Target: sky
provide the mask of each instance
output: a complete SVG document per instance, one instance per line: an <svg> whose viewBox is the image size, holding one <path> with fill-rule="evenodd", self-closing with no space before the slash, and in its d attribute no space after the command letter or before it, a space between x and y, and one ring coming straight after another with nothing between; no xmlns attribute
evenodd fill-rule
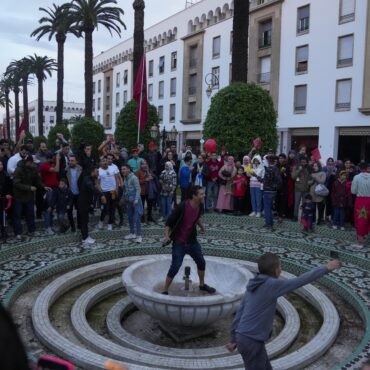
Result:
<svg viewBox="0 0 370 370"><path fill-rule="evenodd" d="M38 27L38 21L44 13L39 11L39 7L51 7L53 3L59 5L66 1L60 0L0 0L1 5L0 20L0 77L5 71L10 62L35 53L41 56L46 56L57 59L57 45L54 38L49 42L47 37L42 39L38 42L30 36L31 32ZM73 35L68 35L65 45L65 56L64 101L84 102L84 39L76 39ZM102 27L93 34L94 45L94 55L98 55L102 51L106 50L123 40L132 37L134 26L134 12L132 6L133 0L117 0L118 6L124 10L123 20L126 25L127 29L123 31L120 38L114 33L112 38L110 33ZM145 17L145 28L149 27L185 8L185 0L146 0ZM48 78L44 85L44 100L56 100L56 72L54 72L52 78ZM37 99L37 82L33 80L29 89L29 101ZM0 108L0 121L5 111ZM13 100L13 93L10 98Z"/></svg>

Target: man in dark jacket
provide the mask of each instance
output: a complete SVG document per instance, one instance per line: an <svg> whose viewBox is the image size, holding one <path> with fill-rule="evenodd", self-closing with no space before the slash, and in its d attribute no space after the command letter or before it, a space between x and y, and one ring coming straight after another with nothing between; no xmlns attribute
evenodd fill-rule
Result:
<svg viewBox="0 0 370 370"><path fill-rule="evenodd" d="M266 253L259 258L258 263L259 274L248 283L245 295L233 321L231 333L231 342L225 347L232 352L237 348L244 361L245 369L252 370L272 370L270 362L268 358L265 346L265 341L269 339L271 335L278 297L282 296L291 292L322 277L326 274L335 270L341 267L340 261L330 261L324 266L318 267L295 278L283 280L278 279L282 271L279 257L272 253Z"/></svg>
<svg viewBox="0 0 370 370"><path fill-rule="evenodd" d="M38 188L47 191L51 191L51 188L42 186L41 178L33 161L32 155L29 155L23 160L19 162L13 176L14 207L13 215L14 219L14 231L17 239L21 241L22 228L21 219L23 211L25 208L28 231L31 236L34 234L35 230L34 211L35 193Z"/></svg>
<svg viewBox="0 0 370 370"><path fill-rule="evenodd" d="M190 199L183 202L174 210L166 222L164 243L168 243L173 240L172 253L172 262L166 278L163 294L168 294L168 290L175 276L181 267L185 254L189 254L193 259L197 265L199 278L199 290L207 292L211 294L215 293L215 288L211 287L204 283L205 271L205 262L201 248L197 240L197 233L196 226L198 225L202 232L206 232L204 226L201 220L201 216L204 211L204 199L205 195L202 188L192 188L189 193Z"/></svg>

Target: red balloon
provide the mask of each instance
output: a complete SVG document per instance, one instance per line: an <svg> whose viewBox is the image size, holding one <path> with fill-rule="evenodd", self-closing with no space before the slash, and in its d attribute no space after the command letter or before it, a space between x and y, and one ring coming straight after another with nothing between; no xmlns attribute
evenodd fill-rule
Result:
<svg viewBox="0 0 370 370"><path fill-rule="evenodd" d="M213 139L209 139L205 142L204 147L205 151L209 153L216 152L217 148L217 142Z"/></svg>

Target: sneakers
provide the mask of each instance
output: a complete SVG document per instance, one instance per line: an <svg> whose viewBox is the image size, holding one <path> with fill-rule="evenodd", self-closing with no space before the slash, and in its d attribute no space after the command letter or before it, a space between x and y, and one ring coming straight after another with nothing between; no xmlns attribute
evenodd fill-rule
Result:
<svg viewBox="0 0 370 370"><path fill-rule="evenodd" d="M95 243L95 239L93 239L89 236L84 240L82 242L83 244L87 244L90 245Z"/></svg>
<svg viewBox="0 0 370 370"><path fill-rule="evenodd" d="M136 243L142 243L142 237L141 236L137 236L137 238L135 240Z"/></svg>
<svg viewBox="0 0 370 370"><path fill-rule="evenodd" d="M345 227L341 227L340 229L341 231L345 231Z"/></svg>
<svg viewBox="0 0 370 370"><path fill-rule="evenodd" d="M101 221L99 221L95 228L99 230L102 230L103 228L103 222Z"/></svg>
<svg viewBox="0 0 370 370"><path fill-rule="evenodd" d="M161 216L158 220L159 223L164 222L164 218L162 217Z"/></svg>
<svg viewBox="0 0 370 370"><path fill-rule="evenodd" d="M259 212L257 212L255 217L258 218L262 217L261 216L261 213Z"/></svg>
<svg viewBox="0 0 370 370"><path fill-rule="evenodd" d="M107 230L110 231L113 229L112 224L108 224L107 226Z"/></svg>
<svg viewBox="0 0 370 370"><path fill-rule="evenodd" d="M339 228L335 225L333 225L332 228L333 229L335 230Z"/></svg>
<svg viewBox="0 0 370 370"><path fill-rule="evenodd" d="M131 234L131 233L127 235L124 237L125 240L136 239L136 234Z"/></svg>
<svg viewBox="0 0 370 370"><path fill-rule="evenodd" d="M49 236L51 236L55 234L53 230L52 231L52 227L51 229L50 227L46 229L45 234Z"/></svg>
<svg viewBox="0 0 370 370"><path fill-rule="evenodd" d="M20 235L16 235L16 240L18 241L22 241L22 236Z"/></svg>
<svg viewBox="0 0 370 370"><path fill-rule="evenodd" d="M255 214L257 213L253 212L249 214L250 217L254 217L257 215Z"/></svg>
<svg viewBox="0 0 370 370"><path fill-rule="evenodd" d="M216 291L216 289L207 285L207 284L202 285L204 286L199 286L199 290L204 291L205 291L210 294L214 294Z"/></svg>

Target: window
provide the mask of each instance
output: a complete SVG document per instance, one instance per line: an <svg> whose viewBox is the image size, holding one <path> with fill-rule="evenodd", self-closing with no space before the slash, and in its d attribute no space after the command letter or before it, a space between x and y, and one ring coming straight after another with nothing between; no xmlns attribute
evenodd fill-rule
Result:
<svg viewBox="0 0 370 370"><path fill-rule="evenodd" d="M108 114L110 113L106 114L105 119L105 127L110 127L110 114Z"/></svg>
<svg viewBox="0 0 370 370"><path fill-rule="evenodd" d="M50 124L54 124L54 116L50 116L49 118L49 122Z"/></svg>
<svg viewBox="0 0 370 370"><path fill-rule="evenodd" d="M307 85L297 85L296 87L295 85L294 105L294 112L297 113L305 113L306 109L307 95Z"/></svg>
<svg viewBox="0 0 370 370"><path fill-rule="evenodd" d="M123 79L124 85L127 85L128 81L128 70L124 70L124 75Z"/></svg>
<svg viewBox="0 0 370 370"><path fill-rule="evenodd" d="M189 103L188 104L188 119L195 119L196 117L196 104L195 102L191 102Z"/></svg>
<svg viewBox="0 0 370 370"><path fill-rule="evenodd" d="M213 43L212 54L213 58L219 58L220 56L221 38L221 36L218 36L213 38Z"/></svg>
<svg viewBox="0 0 370 370"><path fill-rule="evenodd" d="M351 98L352 80L350 79L342 79L344 80L339 80L337 81L336 92L336 102L335 107L336 111L347 111L351 109Z"/></svg>
<svg viewBox="0 0 370 370"><path fill-rule="evenodd" d="M101 80L98 80L98 93L102 92L101 91Z"/></svg>
<svg viewBox="0 0 370 370"><path fill-rule="evenodd" d="M96 82L93 82L93 94L95 94L96 88Z"/></svg>
<svg viewBox="0 0 370 370"><path fill-rule="evenodd" d="M171 55L171 70L173 71L177 69L177 52L172 52Z"/></svg>
<svg viewBox="0 0 370 370"><path fill-rule="evenodd" d="M159 73L162 74L164 73L165 69L165 58L163 55L161 58L160 56L159 63Z"/></svg>
<svg viewBox="0 0 370 370"><path fill-rule="evenodd" d="M158 111L159 123L163 123L163 106L158 106Z"/></svg>
<svg viewBox="0 0 370 370"><path fill-rule="evenodd" d="M127 104L128 98L128 94L126 89L123 93L123 104L124 106Z"/></svg>
<svg viewBox="0 0 370 370"><path fill-rule="evenodd" d="M110 97L108 94L106 97L106 110L109 110L110 108Z"/></svg>
<svg viewBox="0 0 370 370"><path fill-rule="evenodd" d="M159 85L158 94L159 99L162 99L164 96L164 81L160 81L158 87Z"/></svg>
<svg viewBox="0 0 370 370"><path fill-rule="evenodd" d="M354 35L352 34L353 35L349 35L343 36L338 38L338 54L337 67L344 67L351 66L353 63L353 55L354 39Z"/></svg>
<svg viewBox="0 0 370 370"><path fill-rule="evenodd" d="M306 46L301 46L296 48L296 73L307 73L308 69L308 52L309 48L308 45L304 45Z"/></svg>
<svg viewBox="0 0 370 370"><path fill-rule="evenodd" d="M213 67L212 70L212 88L217 89L219 89L219 85L220 71L220 67Z"/></svg>
<svg viewBox="0 0 370 370"><path fill-rule="evenodd" d="M310 21L310 5L307 5L302 7L298 8L297 30L298 34L302 33L306 33L309 31Z"/></svg>
<svg viewBox="0 0 370 370"><path fill-rule="evenodd" d="M189 52L190 59L189 60L189 67L191 68L195 68L197 67L198 57L198 46L196 45L190 47Z"/></svg>
<svg viewBox="0 0 370 370"><path fill-rule="evenodd" d="M189 96L195 96L197 92L197 74L193 74L189 76Z"/></svg>
<svg viewBox="0 0 370 370"><path fill-rule="evenodd" d="M153 69L154 64L153 60L150 60L149 62L148 69L148 73L149 77L153 77L153 71L154 67Z"/></svg>
<svg viewBox="0 0 370 370"><path fill-rule="evenodd" d="M270 20L259 24L261 25L260 26L260 31L259 48L264 48L269 47L271 46L272 34L272 21Z"/></svg>
<svg viewBox="0 0 370 370"><path fill-rule="evenodd" d="M153 97L153 84L149 84L148 87L148 100L151 101L152 101Z"/></svg>
<svg viewBox="0 0 370 370"><path fill-rule="evenodd" d="M355 1L357 0L341 0L340 3L340 8L339 23L343 23L353 21L355 18Z"/></svg>
<svg viewBox="0 0 370 370"><path fill-rule="evenodd" d="M111 77L107 76L105 81L106 83L106 92L110 92L110 78Z"/></svg>
<svg viewBox="0 0 370 370"><path fill-rule="evenodd" d="M268 56L260 58L260 73L258 77L258 82L262 84L270 83L271 75L271 56Z"/></svg>
<svg viewBox="0 0 370 370"><path fill-rule="evenodd" d="M116 107L119 107L120 101L120 94L118 91L116 94Z"/></svg>
<svg viewBox="0 0 370 370"><path fill-rule="evenodd" d="M170 122L175 122L176 114L176 105L174 104L170 104L170 109L169 113L170 117Z"/></svg>
<svg viewBox="0 0 370 370"><path fill-rule="evenodd" d="M120 112L116 112L115 117L116 122L117 121L119 117Z"/></svg>
<svg viewBox="0 0 370 370"><path fill-rule="evenodd" d="M92 109L93 107L93 112L95 112L95 99L93 99L93 106Z"/></svg>
<svg viewBox="0 0 370 370"><path fill-rule="evenodd" d="M172 97L176 96L176 78L171 78L170 83L170 96Z"/></svg>
<svg viewBox="0 0 370 370"><path fill-rule="evenodd" d="M98 100L98 104L97 109L98 111L101 110L101 99L99 96Z"/></svg>
<svg viewBox="0 0 370 370"><path fill-rule="evenodd" d="M119 71L116 75L116 87L120 87L120 74Z"/></svg>
<svg viewBox="0 0 370 370"><path fill-rule="evenodd" d="M100 123L101 123L101 119L99 114L97 117L97 121Z"/></svg>

